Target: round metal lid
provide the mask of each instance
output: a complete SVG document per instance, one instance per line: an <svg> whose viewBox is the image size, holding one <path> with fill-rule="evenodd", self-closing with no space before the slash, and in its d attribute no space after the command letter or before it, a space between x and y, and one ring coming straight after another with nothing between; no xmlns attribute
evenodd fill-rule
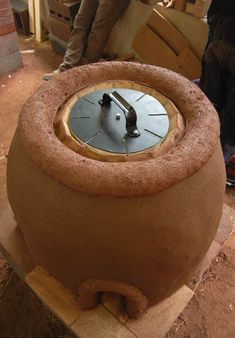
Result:
<svg viewBox="0 0 235 338"><path fill-rule="evenodd" d="M161 144L168 133L169 127L169 117L165 108L157 99L150 95L139 90L123 88L112 88L112 90L98 90L78 98L71 108L68 120L68 124L73 137L92 147L111 153L128 154L140 152L157 145Z"/></svg>

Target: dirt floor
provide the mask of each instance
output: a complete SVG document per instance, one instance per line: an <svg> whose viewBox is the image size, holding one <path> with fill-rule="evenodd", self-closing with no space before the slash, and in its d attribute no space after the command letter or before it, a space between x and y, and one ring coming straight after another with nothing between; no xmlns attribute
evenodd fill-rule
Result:
<svg viewBox="0 0 235 338"><path fill-rule="evenodd" d="M195 295L173 326L166 337L195 338L204 337L215 338L235 338L235 233L233 233L223 246L222 250L209 269L204 273L202 281L196 290ZM62 58L53 52L48 43L44 43L39 46L32 40L20 36L20 48L25 51L34 50L34 52L23 53L24 67L14 72L0 76L0 101L1 105L0 116L0 216L7 202L6 185L6 174L5 176L8 149L17 123L18 115L22 106L29 96L44 82L41 78L44 73L49 72L57 68ZM43 306L29 289L10 268L2 257L0 257L0 338L11 337L15 338L64 337L73 337L71 333ZM235 190L226 192L225 202L235 210Z"/></svg>

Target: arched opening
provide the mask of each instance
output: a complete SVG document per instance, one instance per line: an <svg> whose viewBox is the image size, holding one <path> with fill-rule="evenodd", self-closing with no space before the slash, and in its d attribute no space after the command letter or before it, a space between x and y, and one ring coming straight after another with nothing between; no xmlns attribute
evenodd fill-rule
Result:
<svg viewBox="0 0 235 338"><path fill-rule="evenodd" d="M119 295L121 303L123 300L123 305L124 305L129 316L133 318L137 318L141 316L146 310L148 303L147 297L142 294L142 292L135 287L121 282L116 281L100 280L89 279L82 283L79 287L79 302L80 306L84 309L88 309L93 308L98 305L101 295L107 293L113 293Z"/></svg>

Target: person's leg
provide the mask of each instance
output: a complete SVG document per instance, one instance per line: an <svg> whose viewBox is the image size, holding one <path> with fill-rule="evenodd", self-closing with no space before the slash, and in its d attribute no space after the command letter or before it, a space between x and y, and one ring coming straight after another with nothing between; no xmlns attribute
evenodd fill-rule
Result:
<svg viewBox="0 0 235 338"><path fill-rule="evenodd" d="M207 48L204 54L203 61L203 76L201 76L199 86L214 105L218 113L220 121L221 131L220 137L225 163L226 164L228 163L235 152L234 132L235 130L235 68L232 47L221 41L216 42L212 42Z"/></svg>
<svg viewBox="0 0 235 338"><path fill-rule="evenodd" d="M214 104L219 116L221 128L221 133L220 138L224 156L225 163L227 164L235 153L235 47L221 41L219 42L215 42L210 46L209 46L205 55L205 68L204 78L202 78L199 85L204 92Z"/></svg>
<svg viewBox="0 0 235 338"><path fill-rule="evenodd" d="M75 19L73 26L73 30L70 37L67 48L64 58L63 63L59 66L60 71L64 71L64 70L72 68L78 65L81 57L83 53L86 46L86 40L96 14L97 9L99 4L99 0L82 0L79 11Z"/></svg>
<svg viewBox="0 0 235 338"><path fill-rule="evenodd" d="M202 63L202 72L201 77L199 83L200 88L214 105L218 112L220 111L222 105L225 98L225 89L223 86L224 82L224 78L221 66L217 56L218 44L215 42L211 42L207 47L204 53Z"/></svg>
<svg viewBox="0 0 235 338"><path fill-rule="evenodd" d="M230 73L228 78L227 87L228 90L226 103L225 107L221 111L223 118L221 122L221 136L223 152L226 166L227 182L226 182L228 187L235 188L235 50L230 53L229 62L228 62Z"/></svg>
<svg viewBox="0 0 235 338"><path fill-rule="evenodd" d="M87 43L87 47L83 56L81 60L81 64L85 64L98 61L101 55L109 37L111 31L118 19L128 6L131 0L99 0L99 5L96 12L95 18L88 37Z"/></svg>
<svg viewBox="0 0 235 338"><path fill-rule="evenodd" d="M220 114L221 126L221 139L222 145L224 144L228 145L232 147L235 154L235 47L227 45L225 50L224 47L224 52L226 57L225 61L227 74L227 80L225 85L227 93L226 94L226 100L224 105L221 110Z"/></svg>

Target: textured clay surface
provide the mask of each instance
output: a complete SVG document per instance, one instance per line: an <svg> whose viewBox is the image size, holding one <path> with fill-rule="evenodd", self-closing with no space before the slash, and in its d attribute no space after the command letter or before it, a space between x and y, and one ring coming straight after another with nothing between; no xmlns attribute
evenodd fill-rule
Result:
<svg viewBox="0 0 235 338"><path fill-rule="evenodd" d="M89 280L113 281L112 292L115 284L122 283L130 287L125 295L130 302L133 287L152 305L167 297L186 282L192 275L195 267L205 254L214 238L221 217L225 185L225 176L222 152L220 147L218 118L213 107L198 88L183 78L167 70L134 64L111 63L78 68L63 75L55 81L41 87L26 103L20 117L19 124L10 149L8 165L8 194L11 205L26 242L36 263L43 265L51 274L74 292L78 292L79 286ZM171 99L185 117L187 130L185 136L179 144L168 152L151 160L126 163L104 163L84 157L67 148L54 136L53 123L56 112L67 96L78 90L79 85L86 86L97 79L120 78L141 82L153 87ZM141 305L140 301L130 312L134 313ZM116 287L116 293L120 292L120 288Z"/></svg>
<svg viewBox="0 0 235 338"><path fill-rule="evenodd" d="M23 146L29 157L33 159L41 168L64 184L75 190L91 194L119 196L138 196L154 194L167 188L191 175L207 162L213 152L219 136L219 127L217 114L209 101L195 85L181 76L167 70L156 67L131 63L112 62L96 64L77 68L62 74L55 80L44 85L26 102L21 113L18 127ZM53 125L54 119L58 109L66 99L79 89L95 83L97 80L101 82L111 80L131 80L152 87L170 99L175 104L186 120L186 135L179 145L160 157L137 163L106 163L81 156L62 145L55 135Z"/></svg>
<svg viewBox="0 0 235 338"><path fill-rule="evenodd" d="M167 338L172 337L177 338L188 337L193 338L218 337L233 337L235 330L234 312L235 296L235 233L230 242L226 241L222 253L214 262L210 270L203 277L203 283L196 290L194 299L190 303L175 324ZM60 57L52 52L49 43L36 44L33 40L25 40L24 36L20 36L21 50L36 49L36 54L23 54L24 67L13 73L11 78L7 77L10 73L0 76L1 107L0 114L0 137L1 141L0 148L0 214L2 213L7 202L5 189L6 185L5 175L8 149L17 123L19 113L25 101L43 81L41 77L46 73L50 72L57 68L61 61ZM55 338L73 336L63 326L63 324L55 320L49 312L17 277L6 265L2 266L0 261L0 319L1 337L46 337ZM225 202L235 209L235 191L227 189ZM229 221L233 225L233 216Z"/></svg>

